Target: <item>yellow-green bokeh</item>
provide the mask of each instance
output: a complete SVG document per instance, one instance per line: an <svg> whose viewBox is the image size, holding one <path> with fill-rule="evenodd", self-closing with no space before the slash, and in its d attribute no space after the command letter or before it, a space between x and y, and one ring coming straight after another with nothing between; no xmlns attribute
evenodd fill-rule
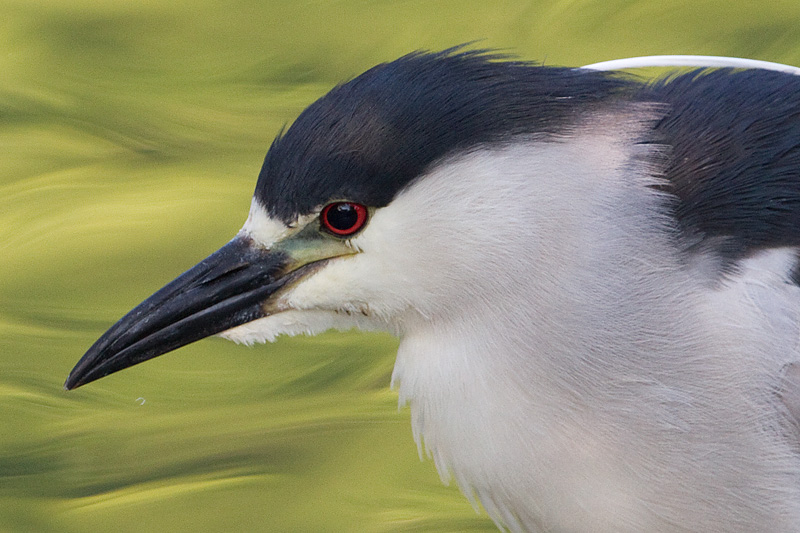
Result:
<svg viewBox="0 0 800 533"><path fill-rule="evenodd" d="M378 63L417 49L441 49L469 41L549 64L576 65L627 56L672 53L731 55L800 64L800 4L796 0L764 2L573 0L535 1L268 1L154 0L142 2L0 0L0 277L0 531L436 531L495 530L454 488L442 486L431 462L421 463L411 436L407 411L397 411L397 398L388 388L396 341L384 335L328 334L315 338L281 339L277 344L247 348L212 338L67 394L60 388L69 370L96 337L133 305L228 240L243 223L264 151L277 131L334 84Z"/></svg>

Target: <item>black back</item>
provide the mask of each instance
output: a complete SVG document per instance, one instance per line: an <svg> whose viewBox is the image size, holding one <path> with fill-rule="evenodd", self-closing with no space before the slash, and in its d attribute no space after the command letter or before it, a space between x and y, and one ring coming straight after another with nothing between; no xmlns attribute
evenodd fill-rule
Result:
<svg viewBox="0 0 800 533"><path fill-rule="evenodd" d="M718 69L711 71L695 71L655 83L642 91L638 98L667 103L666 114L655 126L656 139L670 148L665 174L670 183L669 190L678 198L674 213L683 228L703 240L714 238L720 253L729 259L738 259L763 248L800 245L800 76L771 71Z"/></svg>

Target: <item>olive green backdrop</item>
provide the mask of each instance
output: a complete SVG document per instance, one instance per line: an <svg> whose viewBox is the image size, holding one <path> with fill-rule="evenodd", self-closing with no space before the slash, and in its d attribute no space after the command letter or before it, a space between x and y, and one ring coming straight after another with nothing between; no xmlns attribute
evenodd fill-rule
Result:
<svg viewBox="0 0 800 533"><path fill-rule="evenodd" d="M388 388L396 341L387 336L350 333L280 340L277 344L247 348L212 338L67 394L62 380L87 347L115 320L150 293L231 238L244 221L261 161L275 133L330 87L376 64L417 49L440 49L467 42L513 53L524 59L571 66L626 56L668 53L736 55L800 65L800 2L784 2L553 1L208 1L0 1L0 531L493 531L491 520L477 514L455 488L442 486L431 461L420 462L405 409L398 412L396 396Z"/></svg>

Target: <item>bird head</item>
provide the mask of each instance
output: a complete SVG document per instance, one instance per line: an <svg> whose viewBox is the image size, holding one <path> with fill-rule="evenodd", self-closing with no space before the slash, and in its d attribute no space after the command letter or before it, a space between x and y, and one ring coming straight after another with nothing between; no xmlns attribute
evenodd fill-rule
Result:
<svg viewBox="0 0 800 533"><path fill-rule="evenodd" d="M628 82L607 73L533 66L480 53L450 51L432 54L416 53L376 67L334 89L306 109L289 128L272 142L259 176L248 217L241 231L227 244L151 296L109 329L88 351L67 378L68 390L214 334L247 343L269 340L280 334L315 333L332 328L383 329L399 335L428 320L447 320L492 301L481 292L514 290L510 272L522 270L519 242L536 243L530 218L529 179L512 150L520 141L557 140L570 134L582 117L604 108L628 87Z"/></svg>

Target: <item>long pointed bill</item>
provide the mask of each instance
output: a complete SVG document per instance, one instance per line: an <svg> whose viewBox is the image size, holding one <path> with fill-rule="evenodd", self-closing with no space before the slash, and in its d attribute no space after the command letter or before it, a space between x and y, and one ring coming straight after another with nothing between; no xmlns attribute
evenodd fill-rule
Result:
<svg viewBox="0 0 800 533"><path fill-rule="evenodd" d="M66 389L72 389L209 336L265 316L273 295L314 268L318 263L301 262L302 266L284 250L267 251L254 246L246 237L238 236L216 252L180 276L147 299L112 326L85 354L71 372L65 384Z"/></svg>

